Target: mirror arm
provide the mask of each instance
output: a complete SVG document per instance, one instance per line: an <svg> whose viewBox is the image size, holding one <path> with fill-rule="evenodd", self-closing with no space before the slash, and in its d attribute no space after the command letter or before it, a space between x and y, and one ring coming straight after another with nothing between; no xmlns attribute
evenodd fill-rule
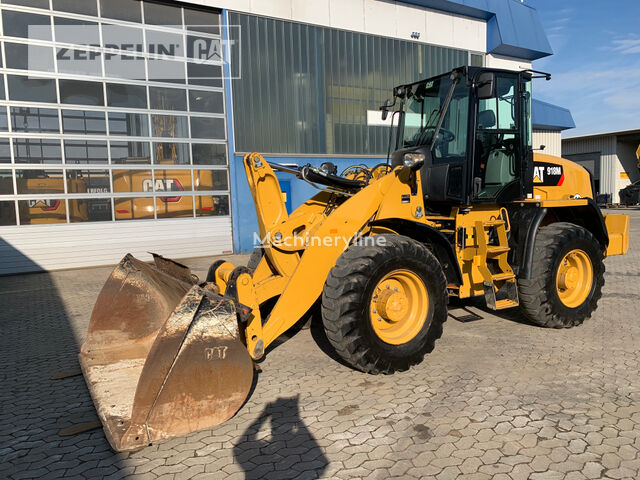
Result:
<svg viewBox="0 0 640 480"><path fill-rule="evenodd" d="M524 69L526 70L522 70L522 72L529 73L533 74L531 78L543 78L548 81L551 79L551 74L549 73L531 69Z"/></svg>

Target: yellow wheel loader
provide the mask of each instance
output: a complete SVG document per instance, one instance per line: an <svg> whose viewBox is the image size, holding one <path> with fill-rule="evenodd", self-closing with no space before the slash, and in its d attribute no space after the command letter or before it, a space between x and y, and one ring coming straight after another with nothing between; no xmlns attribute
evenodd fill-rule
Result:
<svg viewBox="0 0 640 480"><path fill-rule="evenodd" d="M264 247L256 251L248 267L235 267L225 260L213 263L204 282L194 277L186 267L156 254L154 267L127 255L112 273L97 300L79 359L107 436L114 450L134 450L163 439L211 427L233 416L246 399L253 379L253 362L262 358L268 346L303 317L319 299L325 333L339 356L355 369L371 374L389 374L407 369L421 361L441 335L449 297L483 297L489 310L518 307L533 324L556 328L578 326L595 311L604 282L604 257L627 252L629 221L625 215L603 215L593 200L593 187L588 171L573 162L545 155L533 155L531 143L531 73L464 67L434 78L396 87L382 112L398 121L389 161L373 168L353 166L338 174L335 165L291 167L269 163L257 152L244 156L244 166L257 213L259 232ZM288 215L274 170L286 171L319 188L318 193Z"/></svg>

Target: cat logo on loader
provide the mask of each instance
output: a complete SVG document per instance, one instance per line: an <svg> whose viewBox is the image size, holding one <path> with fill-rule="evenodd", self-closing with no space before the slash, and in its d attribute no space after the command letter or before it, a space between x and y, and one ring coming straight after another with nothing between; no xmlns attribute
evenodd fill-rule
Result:
<svg viewBox="0 0 640 480"><path fill-rule="evenodd" d="M534 183L543 183L544 181L544 167L540 166L535 166L534 169L534 180L533 178Z"/></svg>
<svg viewBox="0 0 640 480"><path fill-rule="evenodd" d="M243 163L258 218L259 238L278 239L270 248L256 250L247 268L221 260L212 264L205 279L197 279L185 266L155 254L153 266L127 255L111 274L97 300L79 361L107 436L114 450L134 450L164 439L215 426L234 415L246 399L253 381L253 361L262 358L268 346L300 320L320 298L322 323L331 344L347 365L367 374L390 374L411 368L432 351L447 317L448 297L483 297L490 309L518 307L529 320L544 327L561 328L575 327L590 317L597 306L604 282L604 258L627 253L630 221L626 215L603 214L594 201L589 174L583 167L555 156L533 154L529 135L532 73L465 66L443 75L394 88L393 100L382 107L384 118L392 108L400 118L390 159L374 168L354 164L340 174L332 163L292 167L269 162L258 153L246 154ZM275 170L289 172L321 189L315 196L288 214ZM300 236L353 238L353 243L279 241ZM408 112L425 112L419 120L403 121ZM510 129L496 129L496 111L500 112L500 125L511 125ZM496 110L482 110L482 106L498 105ZM503 112L511 112L512 118L502 119Z"/></svg>

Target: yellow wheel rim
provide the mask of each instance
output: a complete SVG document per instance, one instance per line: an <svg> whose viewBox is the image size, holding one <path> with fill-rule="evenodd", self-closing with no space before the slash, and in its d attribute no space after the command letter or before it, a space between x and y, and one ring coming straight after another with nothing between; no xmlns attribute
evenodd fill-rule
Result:
<svg viewBox="0 0 640 480"><path fill-rule="evenodd" d="M556 276L556 289L561 302L566 306L570 308L575 308L581 305L589 296L593 282L593 268L592 263L588 255L582 250L576 249L568 252L560 262Z"/></svg>
<svg viewBox="0 0 640 480"><path fill-rule="evenodd" d="M370 316L374 331L379 338L386 343L398 345L411 341L421 330L426 320L429 306L428 292L424 283L419 276L408 270L401 269L391 272L383 277L375 287L370 302Z"/></svg>

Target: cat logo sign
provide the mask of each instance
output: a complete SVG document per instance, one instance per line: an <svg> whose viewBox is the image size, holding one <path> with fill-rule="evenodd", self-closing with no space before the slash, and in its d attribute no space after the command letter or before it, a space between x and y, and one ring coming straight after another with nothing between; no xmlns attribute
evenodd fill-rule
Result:
<svg viewBox="0 0 640 480"><path fill-rule="evenodd" d="M113 188L115 193L122 194L129 192L149 194L144 197L137 196L130 198L124 195L120 195L115 200L115 212L116 220L133 219L141 219L190 217L194 215L194 200L192 196L182 193L192 190L191 172L187 170L156 170L154 177L149 170L114 170L113 179ZM152 193L172 196L157 196L153 198Z"/></svg>
<svg viewBox="0 0 640 480"><path fill-rule="evenodd" d="M153 192L154 190L152 186L155 186L155 192L176 192L185 191L180 181L175 178L156 178L155 182L150 178L145 178L142 183L143 191L146 192ZM172 197L160 197L161 200L165 202L178 202L181 198L181 196L174 196Z"/></svg>
<svg viewBox="0 0 640 480"><path fill-rule="evenodd" d="M193 189L192 175L190 170L156 170L153 176L150 170L123 170L113 170L113 190L117 195L114 201L115 215L116 220L191 217L195 216L215 215L213 196L205 195L195 197L189 194ZM213 178L210 169L203 172L195 172L197 190L213 190ZM137 195L128 197L128 191ZM146 196L139 196L142 192Z"/></svg>
<svg viewBox="0 0 640 480"><path fill-rule="evenodd" d="M57 210L60 205L61 201L59 200L28 200L28 208L33 209L38 208L44 211L52 211Z"/></svg>

